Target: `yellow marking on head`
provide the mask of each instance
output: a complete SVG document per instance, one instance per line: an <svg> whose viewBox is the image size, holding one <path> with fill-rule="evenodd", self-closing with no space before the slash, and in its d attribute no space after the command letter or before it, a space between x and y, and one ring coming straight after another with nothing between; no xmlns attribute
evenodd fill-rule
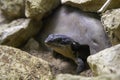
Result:
<svg viewBox="0 0 120 80"><path fill-rule="evenodd" d="M64 46L60 48L53 48L55 51L61 54L66 57L71 59L75 61L75 55L74 55L72 50L70 46Z"/></svg>

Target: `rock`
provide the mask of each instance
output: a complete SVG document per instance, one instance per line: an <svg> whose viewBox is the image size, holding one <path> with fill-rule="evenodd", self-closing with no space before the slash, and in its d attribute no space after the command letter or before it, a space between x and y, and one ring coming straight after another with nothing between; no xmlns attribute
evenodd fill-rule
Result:
<svg viewBox="0 0 120 80"><path fill-rule="evenodd" d="M73 75L67 74L61 74L57 76L55 80L120 80L120 74L116 74L104 75L99 76L95 77L86 77Z"/></svg>
<svg viewBox="0 0 120 80"><path fill-rule="evenodd" d="M98 18L98 15L97 15L93 13L84 12L77 9L69 6L64 5L58 8L57 9L53 14L44 21L43 27L39 34L38 40L41 44L39 45L45 46L44 44L44 40L49 36L47 35L53 34L57 34L64 35L71 38L72 39L82 45L89 45L90 49L90 53L93 54L94 54L99 51L111 46L108 37L105 33L103 26L101 22ZM87 52L83 52L81 53L85 53ZM86 51L88 51L87 49ZM87 54L86 55L87 57Z"/></svg>
<svg viewBox="0 0 120 80"><path fill-rule="evenodd" d="M91 79L86 77L74 75L66 74L61 74L57 75L55 80L93 80Z"/></svg>
<svg viewBox="0 0 120 80"><path fill-rule="evenodd" d="M66 59L66 60L62 58L63 59L57 58L56 59L52 58L54 59L50 62L52 65L51 69L52 67L52 73L55 75L63 73L63 74L67 73L72 74L76 74L76 64L74 63L72 63L72 61ZM52 56L53 56L53 55L52 54ZM49 59L49 61L50 61L50 60Z"/></svg>
<svg viewBox="0 0 120 80"><path fill-rule="evenodd" d="M34 38L30 38L26 44L25 43L24 49L28 51L36 50L37 52L39 49L39 44Z"/></svg>
<svg viewBox="0 0 120 80"><path fill-rule="evenodd" d="M92 70L93 74L98 75L109 74L113 73L116 74L120 72L120 44L112 47L99 52L94 55L89 56L87 60L89 65L90 65L90 67Z"/></svg>
<svg viewBox="0 0 120 80"><path fill-rule="evenodd" d="M26 52L22 51L18 49L6 46L0 46L0 80L50 80L52 79L52 75L50 71L50 67L48 63L48 62L45 61L39 58L37 58L33 56L32 56Z"/></svg>
<svg viewBox="0 0 120 80"><path fill-rule="evenodd" d="M107 0L100 0L102 1L96 0L62 0L62 3L65 4L73 6L81 9L85 11L96 12L101 8L106 1ZM110 4L107 9L119 8L120 7L119 3L120 5L120 0L115 0L117 1L112 0Z"/></svg>
<svg viewBox="0 0 120 80"><path fill-rule="evenodd" d="M4 15L2 13L0 9L0 25L1 25L8 22L8 21Z"/></svg>
<svg viewBox="0 0 120 80"><path fill-rule="evenodd" d="M0 0L0 8L5 16L10 19L19 18L24 16L24 12L25 6L24 1L26 0L11 0L13 1L9 0Z"/></svg>
<svg viewBox="0 0 120 80"><path fill-rule="evenodd" d="M116 9L115 9L107 11L103 14L101 20L107 33L108 33L108 35L111 40L111 42L113 45L120 44L120 8Z"/></svg>
<svg viewBox="0 0 120 80"><path fill-rule="evenodd" d="M35 21L33 21L29 19L17 19L19 20L15 20L8 24L1 25L0 28L0 44L9 45L10 46L19 47L20 46L31 37L37 33L40 29L40 27L41 29L40 24Z"/></svg>
<svg viewBox="0 0 120 80"><path fill-rule="evenodd" d="M90 77L95 75L93 74L91 69L87 69L89 70L86 70L80 73L81 77L82 76Z"/></svg>
<svg viewBox="0 0 120 80"><path fill-rule="evenodd" d="M26 4L25 13L26 17L32 18L38 20L42 19L43 17L43 16L47 15L50 11L57 7L60 3L60 0L26 0L25 6Z"/></svg>

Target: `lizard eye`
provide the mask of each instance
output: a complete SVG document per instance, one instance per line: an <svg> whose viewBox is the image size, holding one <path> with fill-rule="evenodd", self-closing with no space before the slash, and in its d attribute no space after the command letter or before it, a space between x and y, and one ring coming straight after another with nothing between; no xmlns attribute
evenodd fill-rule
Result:
<svg viewBox="0 0 120 80"><path fill-rule="evenodd" d="M74 42L71 44L76 45L76 43Z"/></svg>
<svg viewBox="0 0 120 80"><path fill-rule="evenodd" d="M74 51L78 50L78 47L76 43L74 41L71 46Z"/></svg>

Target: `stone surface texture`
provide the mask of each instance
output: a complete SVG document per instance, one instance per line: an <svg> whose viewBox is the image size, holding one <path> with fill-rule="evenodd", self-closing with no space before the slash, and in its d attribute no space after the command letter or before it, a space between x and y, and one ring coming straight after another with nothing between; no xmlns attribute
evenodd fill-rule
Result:
<svg viewBox="0 0 120 80"><path fill-rule="evenodd" d="M37 42L34 38L30 38L27 42L24 47L25 50L30 51L34 50L37 51L39 50L39 42Z"/></svg>
<svg viewBox="0 0 120 80"><path fill-rule="evenodd" d="M107 0L99 0L101 1L97 0L61 0L62 2L62 3L76 7L81 9L85 11L95 12L99 10L103 5L106 1ZM110 4L107 9L119 8L120 7L119 3L120 5L120 0L114 0L116 1L112 0Z"/></svg>
<svg viewBox="0 0 120 80"><path fill-rule="evenodd" d="M3 16L1 9L0 11L0 25L1 25L8 22L8 21L4 15Z"/></svg>
<svg viewBox="0 0 120 80"><path fill-rule="evenodd" d="M28 19L19 19L15 20L10 23L2 25L0 25L0 44L9 45L10 46L19 47L20 46L31 37L37 33L40 29L40 24L35 21Z"/></svg>
<svg viewBox="0 0 120 80"><path fill-rule="evenodd" d="M19 18L24 16L25 3L24 5L25 0L0 0L0 8L5 16L10 19Z"/></svg>
<svg viewBox="0 0 120 80"><path fill-rule="evenodd" d="M112 47L99 52L94 55L89 56L87 60L89 64L91 69L92 69L93 73L93 74L98 75L111 74L111 73L116 74L118 74L120 71L120 44Z"/></svg>
<svg viewBox="0 0 120 80"><path fill-rule="evenodd" d="M105 12L103 11L100 15L95 12L101 11L100 9L107 0L0 0L0 80L120 80L120 0L112 0L107 9L105 7ZM74 39L81 44L87 44L90 46L90 50L92 55L88 57L87 61L91 69L84 71L78 75L73 75L76 74L76 69L77 65L73 61L68 59L65 57L58 55L60 57L56 58L52 55L52 51L42 50L47 47L44 46L44 39L50 34L63 34L68 36ZM108 34L109 38L107 37L106 33ZM89 12L93 12L93 15ZM111 48L111 42L113 46ZM109 37L111 41L110 44ZM23 50L17 49L20 48ZM100 20L101 17L101 22ZM14 48L13 47L18 47Z"/></svg>
<svg viewBox="0 0 120 80"><path fill-rule="evenodd" d="M117 9L109 10L105 12L102 16L101 20L108 35L111 40L111 42L113 45L120 44L120 8Z"/></svg>
<svg viewBox="0 0 120 80"><path fill-rule="evenodd" d="M120 80L120 75L119 74L115 75L116 74L103 75L95 77L89 77L79 76L67 74L61 74L57 76L55 80Z"/></svg>
<svg viewBox="0 0 120 80"><path fill-rule="evenodd" d="M50 80L52 79L52 75L50 70L50 66L49 66L48 62L45 61L39 58L37 58L33 56L32 56L26 52L22 51L18 49L6 46L0 46L0 80Z"/></svg>
<svg viewBox="0 0 120 80"><path fill-rule="evenodd" d="M26 5L25 9L25 13L26 17L27 17L38 20L42 19L43 17L44 16L48 14L50 12L60 4L60 0L26 0L25 7Z"/></svg>

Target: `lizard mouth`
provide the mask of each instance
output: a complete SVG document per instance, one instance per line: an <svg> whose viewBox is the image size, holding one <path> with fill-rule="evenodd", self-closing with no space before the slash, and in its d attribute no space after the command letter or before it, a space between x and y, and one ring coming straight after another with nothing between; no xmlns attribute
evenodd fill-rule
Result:
<svg viewBox="0 0 120 80"><path fill-rule="evenodd" d="M48 36L45 41L45 45L48 47L61 54L63 54L63 55L68 57L68 56L73 59L73 57L71 56L79 57L84 60L86 60L86 59L90 54L90 50L89 45L81 45L77 42L70 38L64 35L56 34L58 35L54 34L52 34ZM78 51L79 54L77 54ZM78 56L75 56L76 55Z"/></svg>
<svg viewBox="0 0 120 80"><path fill-rule="evenodd" d="M64 56L69 58L75 60L75 55L74 57L73 51L71 45L72 45L74 41L70 38L64 35L56 34L52 34L48 36L45 41L45 45L55 51L63 55Z"/></svg>

